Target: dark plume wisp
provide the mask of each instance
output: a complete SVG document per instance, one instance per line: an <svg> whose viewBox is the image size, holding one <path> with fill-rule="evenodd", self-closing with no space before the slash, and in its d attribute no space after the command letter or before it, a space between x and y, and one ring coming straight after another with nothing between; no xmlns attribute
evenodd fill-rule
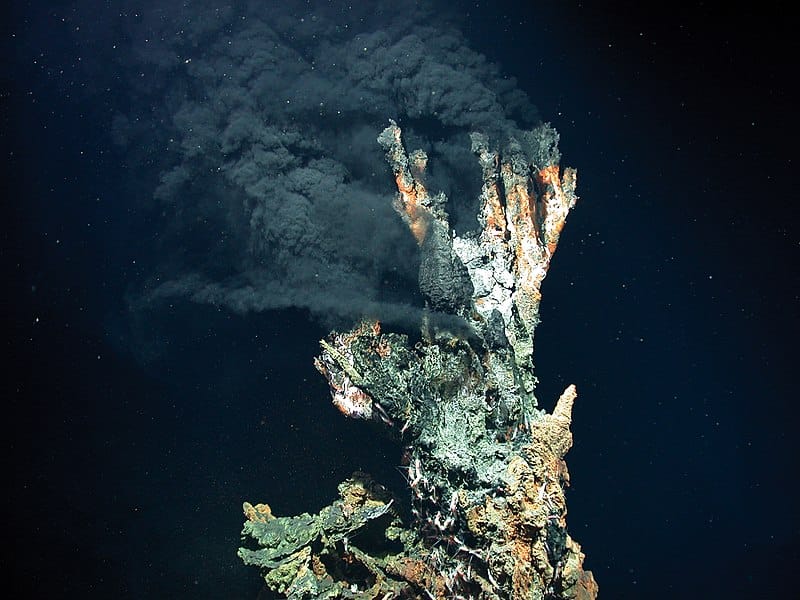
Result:
<svg viewBox="0 0 800 600"><path fill-rule="evenodd" d="M133 50L150 77L150 85L136 92L148 98L148 110L116 115L114 135L125 151L136 143L149 119L149 133L165 150L147 154L146 163L159 171L155 200L163 222L160 254L165 258L135 303L151 305L169 298L183 297L241 312L297 307L306 309L327 324L341 325L369 315L405 327L419 322L423 301L415 291L420 251L391 207L395 191L393 178L375 138L392 117L400 123L408 144L429 153L430 187L447 193L452 223L461 230L473 227L480 168L470 153L468 134L475 130L489 132L498 142L521 133L512 116L528 128L538 120L529 99L481 55L470 50L460 34L436 25L434 15L409 2L407 10L378 5L370 17L332 9L312 10L291 2L279 9L203 10L199 3L183 15L143 20L154 43Z"/></svg>

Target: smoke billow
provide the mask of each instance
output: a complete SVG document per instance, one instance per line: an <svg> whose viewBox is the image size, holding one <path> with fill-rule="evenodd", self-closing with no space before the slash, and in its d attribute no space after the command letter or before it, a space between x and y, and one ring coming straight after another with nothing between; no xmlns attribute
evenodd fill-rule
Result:
<svg viewBox="0 0 800 600"><path fill-rule="evenodd" d="M149 301L180 296L245 312L300 306L327 320L351 320L367 314L389 320L403 320L421 303L415 292L419 258L415 243L391 208L395 184L375 138L392 117L403 127L407 143L430 153L430 188L447 192L455 226L472 228L480 172L469 150L468 132L480 130L500 139L537 123L536 111L522 92L481 55L470 50L459 33L436 25L435 13L410 2L364 3L364 8L340 6L309 7L308 3L259 3L224 8L202 3L183 3L171 12L164 4L142 16L132 43L139 64L131 72L148 109L138 105L116 119L116 138L133 144L132 124L149 120L148 132L164 144L155 161L160 172L154 194L163 223L162 241L164 260L144 298Z"/></svg>

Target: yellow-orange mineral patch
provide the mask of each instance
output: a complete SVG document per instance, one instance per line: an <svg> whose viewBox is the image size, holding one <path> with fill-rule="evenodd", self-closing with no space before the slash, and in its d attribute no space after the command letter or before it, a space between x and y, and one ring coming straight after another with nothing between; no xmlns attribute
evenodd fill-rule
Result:
<svg viewBox="0 0 800 600"><path fill-rule="evenodd" d="M259 522L264 523L269 521L275 519L268 504L260 503L254 506L248 502L243 502L243 510L247 519L252 522Z"/></svg>

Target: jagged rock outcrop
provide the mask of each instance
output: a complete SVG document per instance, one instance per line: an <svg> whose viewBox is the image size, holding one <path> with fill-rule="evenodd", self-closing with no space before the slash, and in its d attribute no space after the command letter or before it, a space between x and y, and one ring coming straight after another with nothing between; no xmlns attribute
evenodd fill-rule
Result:
<svg viewBox="0 0 800 600"><path fill-rule="evenodd" d="M394 206L421 247L420 288L430 312L419 343L412 344L406 335L382 331L379 322L364 322L347 333L333 333L324 341L315 365L329 383L335 407L349 417L381 421L405 443L404 467L410 495L410 513L403 516L386 496L362 495L370 501L355 508L344 497L314 517L305 515L275 523L247 503L245 535L256 542L257 549L240 551L246 563L261 566L267 585L291 598L437 598L592 599L598 590L591 573L583 570L581 547L567 534L564 488L569 482L564 456L572 444L570 426L575 387L567 387L550 415L537 408L532 352L542 284L569 210L576 202L574 169L559 170L556 133L545 125L496 149L484 135L472 134L472 148L483 176L477 233L458 237L450 230L444 194L430 195L424 183L427 158L421 150L407 154L398 125L392 121L379 137L399 188ZM385 546L365 548L351 539L346 549L335 541L374 520L383 523L379 538ZM334 531L320 524L328 513L356 515ZM340 568L344 561L359 565L355 572ZM282 542L292 528L298 529L288 546Z"/></svg>

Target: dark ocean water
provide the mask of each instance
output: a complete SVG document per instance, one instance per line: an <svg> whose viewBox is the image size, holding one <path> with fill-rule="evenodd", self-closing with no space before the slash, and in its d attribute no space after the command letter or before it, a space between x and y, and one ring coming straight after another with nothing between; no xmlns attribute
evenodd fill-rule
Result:
<svg viewBox="0 0 800 600"><path fill-rule="evenodd" d="M699 4L652 13L621 3L446 3L421 16L409 7L265 2L259 5L57 2L3 8L2 135L6 169L3 240L5 349L3 444L6 585L31 598L256 598L261 588L257 574L237 560L242 501L269 502L277 515L313 512L334 499L338 482L360 468L402 492L398 445L362 423L347 422L330 406L326 384L311 365L319 338L357 313L366 294L407 328L419 299L413 294L414 247L379 202L391 197L390 173L373 168L370 140L391 115L381 112L401 80L381 84L381 63L342 52L359 32L378 47L414 22L438 32L456 29L463 37L438 60L458 62L468 47L492 61L561 133L562 164L578 167L580 203L570 216L545 285L536 346L540 404L549 409L567 383L579 386L570 455L569 532L581 543L604 598L790 598L800 536L794 375L798 326L798 236L795 186L796 100L789 91L797 49L783 4L733 14ZM321 195L348 193L369 212L339 204L313 236L294 213L268 214L254 225L231 207L252 206L258 193L214 182L212 148L226 143L228 112L219 108L249 59L254 72L279 73L261 83L259 98L239 97L236 106L258 105L259 115L299 110L293 117L319 129L322 150L288 148L323 158L332 146L350 170ZM481 93L448 71L452 86L438 113L407 120L420 134L442 139L459 128L462 107L475 122L492 117L494 108L478 109ZM326 43L325 56L342 57L345 79L359 72L366 94L331 89L291 65L305 60ZM453 196L470 190L453 165L439 180ZM242 64L229 67L225 40L241 45ZM163 183L178 162L189 175L171 188ZM521 102L514 118L526 126L534 114ZM263 22L254 38L241 34L246 20ZM252 175L241 162L228 169L243 180ZM317 104L327 104L314 114L285 106ZM296 54L270 54L277 43L295 49ZM417 100L425 113L438 105L427 97Z"/></svg>

